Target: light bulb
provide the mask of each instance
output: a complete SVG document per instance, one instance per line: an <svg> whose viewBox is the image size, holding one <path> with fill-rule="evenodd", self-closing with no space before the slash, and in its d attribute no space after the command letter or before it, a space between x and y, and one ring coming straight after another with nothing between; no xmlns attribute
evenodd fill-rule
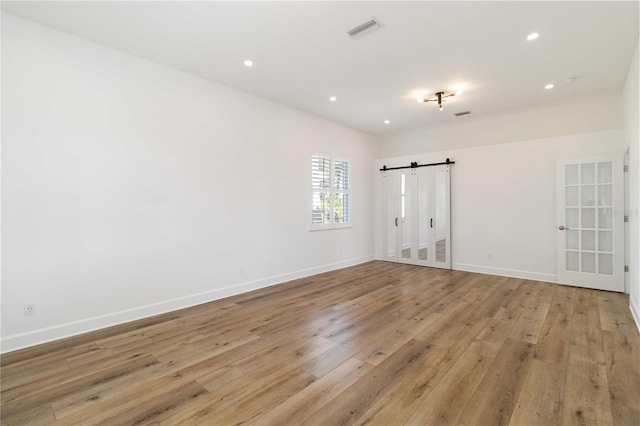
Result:
<svg viewBox="0 0 640 426"><path fill-rule="evenodd" d="M248 67L252 67L253 66L253 62L250 60L245 60L244 63L244 65Z"/></svg>
<svg viewBox="0 0 640 426"><path fill-rule="evenodd" d="M443 106L441 104L439 107L440 112L441 111L443 110Z"/></svg>
<svg viewBox="0 0 640 426"><path fill-rule="evenodd" d="M417 101L419 103L424 103L425 100L422 98L418 98Z"/></svg>
<svg viewBox="0 0 640 426"><path fill-rule="evenodd" d="M530 41L537 39L539 36L539 34L537 33L532 33L527 36L527 40Z"/></svg>
<svg viewBox="0 0 640 426"><path fill-rule="evenodd" d="M334 96L333 96L328 99L332 102L338 101L336 100L338 99Z"/></svg>

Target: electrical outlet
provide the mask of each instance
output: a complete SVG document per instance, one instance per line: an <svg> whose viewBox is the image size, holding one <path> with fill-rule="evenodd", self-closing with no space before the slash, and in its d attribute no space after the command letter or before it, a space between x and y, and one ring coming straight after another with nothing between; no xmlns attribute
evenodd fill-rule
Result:
<svg viewBox="0 0 640 426"><path fill-rule="evenodd" d="M35 312L36 306L35 302L25 302L24 307L24 314L25 316L30 315L35 315L36 311Z"/></svg>

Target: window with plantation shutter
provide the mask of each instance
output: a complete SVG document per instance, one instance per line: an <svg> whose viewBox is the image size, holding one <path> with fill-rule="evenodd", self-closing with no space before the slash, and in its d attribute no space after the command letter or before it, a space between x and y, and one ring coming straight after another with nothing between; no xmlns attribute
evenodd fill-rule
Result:
<svg viewBox="0 0 640 426"><path fill-rule="evenodd" d="M331 155L326 153L313 152L311 156L311 230L346 227L351 225L350 195L350 164L348 160L342 159L332 159Z"/></svg>

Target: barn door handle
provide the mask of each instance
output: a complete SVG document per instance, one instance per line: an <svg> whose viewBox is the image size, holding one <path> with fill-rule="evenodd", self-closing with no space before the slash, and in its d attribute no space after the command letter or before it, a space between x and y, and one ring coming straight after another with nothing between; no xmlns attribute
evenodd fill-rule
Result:
<svg viewBox="0 0 640 426"><path fill-rule="evenodd" d="M395 225L397 228L398 224L398 219L396 216L395 221Z"/></svg>
<svg viewBox="0 0 640 426"><path fill-rule="evenodd" d="M433 228L433 218L431 218L430 221L430 227Z"/></svg>

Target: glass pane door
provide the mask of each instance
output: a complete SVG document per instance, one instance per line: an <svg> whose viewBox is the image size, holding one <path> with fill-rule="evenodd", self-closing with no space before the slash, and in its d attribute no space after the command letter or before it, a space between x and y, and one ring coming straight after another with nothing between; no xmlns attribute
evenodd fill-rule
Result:
<svg viewBox="0 0 640 426"><path fill-rule="evenodd" d="M613 275L613 223L612 219L613 211L613 167L611 161L578 164L569 164L565 166L565 192L566 196L565 207L565 245L566 271L596 274Z"/></svg>
<svg viewBox="0 0 640 426"><path fill-rule="evenodd" d="M623 224L624 193L622 186L622 157L614 156L604 156L598 158L561 161L558 165L558 232L558 282L565 284L616 291L624 291L623 262L624 257Z"/></svg>

